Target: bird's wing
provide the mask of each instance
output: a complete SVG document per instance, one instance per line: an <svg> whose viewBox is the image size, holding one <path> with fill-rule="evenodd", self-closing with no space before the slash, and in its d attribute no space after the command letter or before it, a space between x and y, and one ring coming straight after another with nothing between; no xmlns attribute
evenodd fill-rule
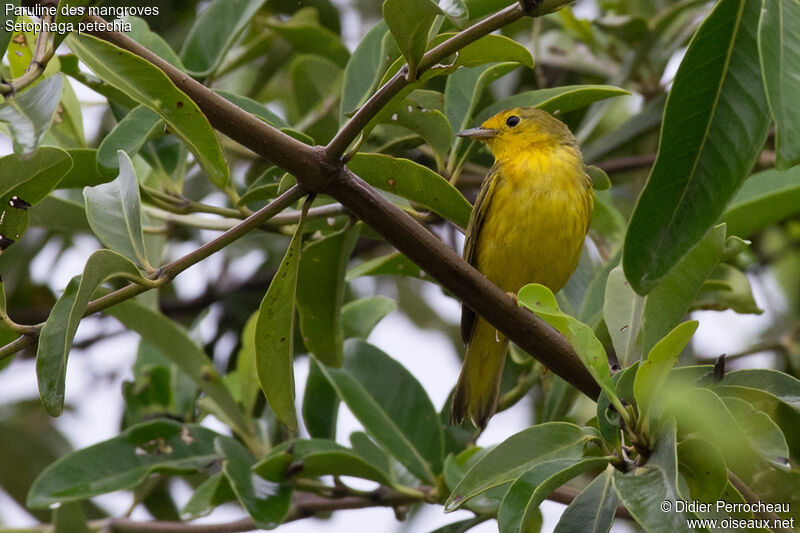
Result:
<svg viewBox="0 0 800 533"><path fill-rule="evenodd" d="M493 167L483 182L471 213L467 228L463 254L463 259L475 267L475 251L482 224L489 207L494 190L500 178L499 172ZM462 340L466 345L469 341L476 316L472 309L462 304L461 328Z"/></svg>

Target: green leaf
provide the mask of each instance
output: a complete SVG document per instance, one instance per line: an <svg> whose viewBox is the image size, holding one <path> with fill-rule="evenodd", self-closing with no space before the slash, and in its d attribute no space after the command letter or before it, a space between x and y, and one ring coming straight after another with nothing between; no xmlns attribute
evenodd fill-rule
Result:
<svg viewBox="0 0 800 533"><path fill-rule="evenodd" d="M248 413L252 412L257 401L261 389L257 374L255 338L257 317L257 313L253 313L245 324L241 334L241 343L236 362L236 371L238 375L239 395L237 399L241 402L244 412Z"/></svg>
<svg viewBox="0 0 800 533"><path fill-rule="evenodd" d="M437 109L432 108L430 104L438 103L437 107L441 107L442 94L431 91L418 90L413 92L403 101L385 106L371 123L376 123L380 122L402 126L411 130L424 139L434 152L438 168L443 168L443 161L449 149L453 134L450 124L445 116ZM438 102L432 102L435 98Z"/></svg>
<svg viewBox="0 0 800 533"><path fill-rule="evenodd" d="M147 141L164 132L164 124L159 115L144 105L139 105L128 113L105 137L100 144L97 151L97 163L101 171L107 173L119 168L119 160L118 151L122 149L130 158L138 153Z"/></svg>
<svg viewBox="0 0 800 533"><path fill-rule="evenodd" d="M302 15L303 9L290 19L284 22L267 22L266 26L274 31L292 45L297 52L315 54L327 58L341 67L345 66L350 56L349 52L337 34Z"/></svg>
<svg viewBox="0 0 800 533"><path fill-rule="evenodd" d="M274 475L273 460L288 451L291 461L287 466L288 470L280 474L288 478L294 476L305 478L314 478L326 475L349 476L370 480L386 485L391 485L391 482L380 469L374 467L363 457L354 451L329 440L323 439L298 439L283 443L276 447L263 459L253 467L253 472L269 479Z"/></svg>
<svg viewBox="0 0 800 533"><path fill-rule="evenodd" d="M695 321L688 321L678 325L655 345L649 353L646 361L640 364L634 382L634 393L640 417L647 417L651 403L659 394L671 369L677 364L678 357L690 340L696 330L699 323Z"/></svg>
<svg viewBox="0 0 800 533"><path fill-rule="evenodd" d="M60 145L68 147L72 146L77 147L86 147L86 142L83 124L83 117L80 103L76 94L71 84L65 78L62 85L61 101L55 115L53 126L50 131L57 140Z"/></svg>
<svg viewBox="0 0 800 533"><path fill-rule="evenodd" d="M639 524L649 533L657 533L690 532L685 514L671 509L667 512L662 511L660 505L666 501L674 505L676 501L683 500L677 489L675 426L673 422L659 437L654 455L671 456L667 465L653 457L646 465L636 468L631 472L624 473L618 470L613 473L613 484L621 502Z"/></svg>
<svg viewBox="0 0 800 533"><path fill-rule="evenodd" d="M393 55L389 53L387 44L388 28L385 22L381 20L367 32L352 54L344 70L342 94L339 112L339 123L343 124L347 116L358 108L374 90ZM388 40L392 40L390 36Z"/></svg>
<svg viewBox="0 0 800 533"><path fill-rule="evenodd" d="M445 504L445 511L449 512L458 508L470 499L490 489L512 481L538 464L559 459L580 459L587 437L577 425L560 422L551 422L531 427L510 437L495 447L469 469L464 477L453 490Z"/></svg>
<svg viewBox="0 0 800 533"><path fill-rule="evenodd" d="M25 507L26 497L34 481L43 470L56 460L72 452L72 447L65 437L54 425L55 420L45 413L38 398L34 398L18 401L5 401L0 416L0 483L5 493L21 506ZM51 519L51 513L48 509L36 510L27 507L29 514L46 523ZM99 518L106 515L92 504L88 503L84 508L91 518ZM18 336L12 332L14 336L10 338L3 337L3 342L10 342ZM0 330L0 336L10 330Z"/></svg>
<svg viewBox="0 0 800 533"><path fill-rule="evenodd" d="M582 108L594 102L618 96L629 95L629 91L617 87L602 85L575 85L522 92L499 101L481 110L472 122L476 127L500 111L515 107L537 107L555 115Z"/></svg>
<svg viewBox="0 0 800 533"><path fill-rule="evenodd" d="M341 80L342 69L339 65L321 56L310 54L302 54L294 57L289 65L289 69L292 82L292 99L297 109L295 111L298 117L302 117L321 103L332 93L338 93ZM334 127L339 122L334 119Z"/></svg>
<svg viewBox="0 0 800 533"><path fill-rule="evenodd" d="M341 398L370 435L387 450L415 476L423 481L432 482L442 466L443 440L441 428L436 411L422 386L403 366L378 349L360 341L352 339L345 342L344 363L340 370L318 365Z"/></svg>
<svg viewBox="0 0 800 533"><path fill-rule="evenodd" d="M143 340L157 348L163 355L178 366L205 394L219 408L214 413L218 416L244 439L250 438L252 433L249 423L243 415L228 389L224 386L222 378L216 370L212 362L200 347L193 341L182 327L159 312L142 304L135 300L128 300L103 311L117 319L130 329L139 333Z"/></svg>
<svg viewBox="0 0 800 533"><path fill-rule="evenodd" d="M598 429L605 440L610 444L616 447L620 445L620 435L622 423L620 416L616 409L611 407L611 399L602 391L597 401L596 417ZM630 404L634 402L633 385L640 361L636 361L630 366L611 377L614 384L617 397L621 400Z"/></svg>
<svg viewBox="0 0 800 533"><path fill-rule="evenodd" d="M579 531L585 533L607 533L614 520L619 500L613 486L612 477L615 470L612 466L608 466L604 472L598 476L581 491L564 510L553 533L573 533Z"/></svg>
<svg viewBox="0 0 800 533"><path fill-rule="evenodd" d="M500 530L504 532L519 532L538 531L542 524L542 517L539 506L554 490L575 477L589 470L606 466L608 462L608 458L598 457L567 459L551 461L539 464L521 475L512 483L503 499L498 514L498 525Z"/></svg>
<svg viewBox="0 0 800 533"><path fill-rule="evenodd" d="M800 3L796 0L764 0L758 27L758 48L763 79L768 103L775 125L776 169L786 169L800 162L800 110L795 103L796 80L800 78L800 45L796 38L800 31Z"/></svg>
<svg viewBox="0 0 800 533"><path fill-rule="evenodd" d="M624 368L630 365L634 359L635 345L642 322L644 307L644 298L635 293L625 278L620 264L609 273L605 289L605 297L603 305L603 316L611 338L620 365Z"/></svg>
<svg viewBox="0 0 800 533"><path fill-rule="evenodd" d="M642 354L648 353L651 348L675 326L681 321L688 311L709 275L713 272L720 260L724 250L726 229L723 224L712 229L704 238L647 297L645 303L642 330Z"/></svg>
<svg viewBox="0 0 800 533"><path fill-rule="evenodd" d="M62 73L67 75L84 85L98 94L104 96L110 103L129 109L135 108L139 103L117 88L105 82L99 78L85 71L79 64L79 58L73 54L59 55L59 61Z"/></svg>
<svg viewBox="0 0 800 533"><path fill-rule="evenodd" d="M336 425L338 420L339 400L336 392L320 368L320 363L311 358L309 365L309 375L306 382L303 401L303 418L309 435L316 438L334 440L336 435Z"/></svg>
<svg viewBox="0 0 800 533"><path fill-rule="evenodd" d="M410 80L416 79L417 66L426 50L430 31L437 16L445 14L432 0L386 0L382 7L383 18L387 25L408 65Z"/></svg>
<svg viewBox="0 0 800 533"><path fill-rule="evenodd" d="M620 147L625 146L634 140L642 137L652 131L661 124L666 95L661 94L648 102L640 112L634 115L620 126L608 132L601 135L591 142L582 146L583 159L587 162L594 162L599 160L604 156Z"/></svg>
<svg viewBox="0 0 800 533"><path fill-rule="evenodd" d="M409 91L418 88L420 84L436 76L451 74L461 67L474 67L488 63L503 62L515 62L533 68L533 59L529 51L523 46L511 39L501 35L489 34L467 45L456 54L444 60L438 65L423 72L417 81L409 85ZM404 64L404 59L400 58L391 65L381 81L381 85L397 73ZM433 48L456 34L450 33L436 35L429 44L429 48Z"/></svg>
<svg viewBox="0 0 800 533"><path fill-rule="evenodd" d="M401 100L428 80L436 76L447 75L452 73L461 67L474 67L488 63L505 62L515 62L533 68L533 59L529 51L523 46L513 40L501 35L489 34L467 45L456 54L445 60L440 64L423 72L416 81L408 84L395 98ZM382 85L398 72L405 62L401 57L391 65L384 75L380 83ZM434 47L456 34L439 34L431 40L429 47Z"/></svg>
<svg viewBox="0 0 800 533"><path fill-rule="evenodd" d="M698 501L711 503L717 501L726 487L728 482L727 468L724 459L719 451L713 444L701 439L689 438L678 443L677 450L680 471L689 486L691 498Z"/></svg>
<svg viewBox="0 0 800 533"><path fill-rule="evenodd" d="M55 23L65 25L61 27L70 27L77 28L79 23L87 16L87 6L95 6L101 4L103 0L96 1L92 0L59 0L56 14ZM56 32L54 39L54 49L58 47L69 34L66 32Z"/></svg>
<svg viewBox="0 0 800 533"><path fill-rule="evenodd" d="M602 169L595 166L589 165L583 167L586 174L590 178L594 191L605 191L611 187L611 182L607 173Z"/></svg>
<svg viewBox="0 0 800 533"><path fill-rule="evenodd" d="M469 436L465 435L459 447L460 452L454 456L455 451L449 454L445 462L444 475L446 486L452 490L461 482L468 471L494 449L494 445L484 449L468 443ZM510 481L487 490L465 502L464 508L480 515L496 515L503 497L507 491Z"/></svg>
<svg viewBox="0 0 800 533"><path fill-rule="evenodd" d="M731 396L744 400L757 409L767 414L779 427L783 433L790 452L790 456L794 459L800 458L800 411L795 407L779 398L774 394L755 388L738 385L727 385L724 380L714 387L714 392L723 398Z"/></svg>
<svg viewBox="0 0 800 533"><path fill-rule="evenodd" d="M33 508L44 508L55 504L81 500L102 494L136 487L150 474L159 472L172 473L191 473L205 468L219 457L212 447L216 432L195 424L181 424L168 420L158 420L128 428L116 437L63 456L44 470L30 488L27 505Z"/></svg>
<svg viewBox="0 0 800 533"><path fill-rule="evenodd" d="M0 252L21 238L27 228L29 219L29 210L45 199L64 177L73 165L66 151L54 147L43 147L30 157L17 154L11 154L0 158Z"/></svg>
<svg viewBox="0 0 800 533"><path fill-rule="evenodd" d="M298 124L306 123L302 129L310 136L321 143L325 143L332 139L338 129L338 119L332 108L332 97L339 94L342 76L342 70L341 66L326 58L311 54L302 54L294 57L289 66L289 72L292 90L292 98L290 99ZM310 124L307 119L313 119Z"/></svg>
<svg viewBox="0 0 800 533"><path fill-rule="evenodd" d="M237 205L244 205L277 197L280 185L279 182L285 173L280 167L271 167L255 179L252 183L241 197Z"/></svg>
<svg viewBox="0 0 800 533"><path fill-rule="evenodd" d="M755 451L770 464L783 469L789 469L789 458L790 454L786 440L781 430L776 423L772 421L766 413L756 409L746 401L735 397L724 397L723 401L731 412Z"/></svg>
<svg viewBox="0 0 800 533"><path fill-rule="evenodd" d="M349 302L342 306L342 325L345 338L357 338L366 340L376 325L387 315L397 309L397 303L392 299L381 296L371 296Z"/></svg>
<svg viewBox="0 0 800 533"><path fill-rule="evenodd" d="M691 309L720 310L731 309L738 313L760 314L764 311L759 308L755 301L749 279L741 270L729 264L721 263L706 281Z"/></svg>
<svg viewBox="0 0 800 533"><path fill-rule="evenodd" d="M121 150L118 153L120 171L118 177L112 182L84 189L85 207L88 220L93 231L105 246L122 254L142 267L150 268L146 256L142 225L141 202L138 183L132 163L126 153Z"/></svg>
<svg viewBox="0 0 800 533"><path fill-rule="evenodd" d="M53 533L90 533L89 526L80 503L74 502L70 502L60 506L53 511L53 522L54 528Z"/></svg>
<svg viewBox="0 0 800 533"><path fill-rule="evenodd" d="M657 159L631 218L624 249L623 264L626 276L638 293L647 294L697 244L722 213L728 201L740 186L756 161L766 139L769 117L759 72L756 35L759 3L743 0L723 0L718 3L697 32L677 72L666 106Z"/></svg>
<svg viewBox="0 0 800 533"><path fill-rule="evenodd" d="M239 501L259 529L273 529L280 525L288 512L291 501L292 489L290 485L272 482L253 473L252 468L255 464L255 460L248 450L239 442L229 437L218 437L214 443L215 449L224 459L222 466L223 471Z"/></svg>
<svg viewBox="0 0 800 533"><path fill-rule="evenodd" d="M136 266L123 256L110 250L99 250L91 255L86 264L82 275L72 279L61 297L54 306L40 333L37 351L36 370L41 400L48 413L52 416L59 416L63 410L67 361L75 334L89 302L96 289L106 281L119 276L139 278L140 274Z"/></svg>
<svg viewBox="0 0 800 533"><path fill-rule="evenodd" d="M182 61L188 71L195 77L206 77L215 70L223 60L241 32L265 2L265 0L214 0L209 6L200 13L185 40L180 55Z"/></svg>
<svg viewBox="0 0 800 533"><path fill-rule="evenodd" d="M31 207L28 211L30 218L30 224L35 227L43 227L55 232L66 233L79 232L91 234L91 229L87 220L83 204L50 195L37 204Z"/></svg>
<svg viewBox="0 0 800 533"><path fill-rule="evenodd" d="M794 167L788 170L782 171L771 169L754 174L746 180L726 211L723 215L721 220L727 224L729 233L743 238L747 238L766 227L800 213L800 167Z"/></svg>
<svg viewBox="0 0 800 533"><path fill-rule="evenodd" d="M191 520L209 514L213 509L222 504L235 500L237 498L224 474L221 472L211 476L205 481L196 487L191 497L182 509L180 514L183 520Z"/></svg>
<svg viewBox="0 0 800 533"><path fill-rule="evenodd" d="M289 127L283 119L273 112L268 109L265 105L252 99L232 92L219 89L215 89L214 92L246 111L254 115L273 126L281 129Z"/></svg>
<svg viewBox="0 0 800 533"><path fill-rule="evenodd" d="M356 154L348 163L348 167L370 185L420 204L465 229L471 211L471 206L458 190L442 177L426 167L409 160L380 154Z"/></svg>
<svg viewBox="0 0 800 533"><path fill-rule="evenodd" d="M270 406L280 421L292 431L297 430L297 416L294 403L295 391L293 365L293 355L295 300L301 252L301 244L303 232L303 218L302 216L291 241L276 273L259 307L256 329L256 362L259 381Z"/></svg>
<svg viewBox="0 0 800 533"><path fill-rule="evenodd" d="M9 0L4 3L8 8L3 9L0 13L0 59L4 55L13 35L13 32L6 31L6 25L9 21L13 22L17 18L15 14L14 8L18 8L20 4L20 0Z"/></svg>
<svg viewBox="0 0 800 533"><path fill-rule="evenodd" d="M354 451L364 458L375 468L379 469L386 478L390 480L392 485L397 484L397 469L403 467L388 455L385 449L380 446L365 433L361 431L356 431L350 434L349 439L351 445Z"/></svg>
<svg viewBox="0 0 800 533"><path fill-rule="evenodd" d="M219 142L206 117L189 97L178 89L161 70L133 54L92 36L82 34L71 36L68 41L70 47L86 65L105 81L139 103L144 105L161 116L171 133L175 134L184 142L216 186L223 188L229 183L229 171L222 154Z"/></svg>
<svg viewBox="0 0 800 533"><path fill-rule="evenodd" d="M772 369L747 369L745 370L737 370L726 373L722 383L725 385L735 385L763 390L800 410L800 380L788 374Z"/></svg>
<svg viewBox="0 0 800 533"><path fill-rule="evenodd" d="M559 308L554 295L548 288L540 284L528 284L518 291L519 304L532 311L566 337L592 376L615 405L621 412L622 408L612 384L607 356L602 344L597 338L591 328L572 317L563 313Z"/></svg>
<svg viewBox="0 0 800 533"><path fill-rule="evenodd" d="M739 423L719 396L712 391L704 388L694 388L672 384L668 381L658 402L653 404L653 411L663 410L662 420L671 416L676 419L681 434L691 433L695 437L715 445L723 455L728 468L741 477L749 477L763 465L757 453L751 446ZM703 409L697 409L697 405L702 405Z"/></svg>
<svg viewBox="0 0 800 533"><path fill-rule="evenodd" d="M321 362L329 366L339 367L342 361L342 344L344 338L341 309L346 289L345 274L348 260L357 242L359 230L345 229L309 243L305 246L300 260L296 298L300 327L304 344Z"/></svg>
<svg viewBox="0 0 800 533"><path fill-rule="evenodd" d="M330 0L303 0L299 3L295 0L268 0L267 8L279 13L290 14L301 14L321 23L325 27L337 34L341 34L341 16L336 4Z"/></svg>
<svg viewBox="0 0 800 533"><path fill-rule="evenodd" d="M145 19L135 16L129 16L125 19L131 26L131 31L125 33L129 37L154 53L178 69L183 71L187 71L180 58L166 41L157 33L151 30Z"/></svg>
<svg viewBox="0 0 800 533"><path fill-rule="evenodd" d="M59 74L44 79L17 95L7 98L0 106L0 122L7 122L11 134L14 152L20 154L30 154L37 149L50 127L56 112L61 96L63 79Z"/></svg>
<svg viewBox="0 0 800 533"><path fill-rule="evenodd" d="M346 277L347 281L363 276L388 275L403 275L422 279L426 279L427 274L417 265L400 252L394 252L386 255L373 258L363 262L355 266L348 271Z"/></svg>

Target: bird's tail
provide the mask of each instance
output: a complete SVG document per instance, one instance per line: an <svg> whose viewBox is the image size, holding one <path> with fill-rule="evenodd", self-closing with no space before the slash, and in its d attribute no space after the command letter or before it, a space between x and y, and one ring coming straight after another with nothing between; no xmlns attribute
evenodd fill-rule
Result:
<svg viewBox="0 0 800 533"><path fill-rule="evenodd" d="M477 427L484 428L489 419L497 409L501 381L508 343L507 339L485 320L477 318L471 340L467 347L467 351L453 398L452 417L453 423L461 423L468 417Z"/></svg>

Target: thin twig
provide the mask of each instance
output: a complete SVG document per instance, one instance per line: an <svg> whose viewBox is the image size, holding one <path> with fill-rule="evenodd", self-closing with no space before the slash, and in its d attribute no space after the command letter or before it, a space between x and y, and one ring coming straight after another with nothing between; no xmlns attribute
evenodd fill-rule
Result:
<svg viewBox="0 0 800 533"><path fill-rule="evenodd" d="M166 282L171 280L180 273L232 243L251 231L259 227L263 222L272 217L297 200L306 193L301 186L295 185L272 202L237 225L214 239L188 254L158 269L151 279ZM84 316L93 314L147 291L150 287L138 284L130 284L90 302L87 307ZM36 337L44 324L37 324L35 328L37 333L23 336L0 349L0 361L27 347L37 344Z"/></svg>
<svg viewBox="0 0 800 533"><path fill-rule="evenodd" d="M725 362L764 352L770 351L779 353L783 355L787 354L789 350L783 342L779 341L767 341L755 344L742 351L731 354L725 354ZM698 364L713 364L718 360L719 356L715 356L713 357L700 357L696 360Z"/></svg>

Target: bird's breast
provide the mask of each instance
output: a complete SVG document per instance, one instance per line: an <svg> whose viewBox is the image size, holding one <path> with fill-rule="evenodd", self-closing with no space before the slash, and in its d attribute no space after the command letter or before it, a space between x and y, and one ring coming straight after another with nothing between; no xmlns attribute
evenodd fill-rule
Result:
<svg viewBox="0 0 800 533"><path fill-rule="evenodd" d="M528 283L541 283L555 292L560 290L574 271L580 256L592 209L592 193L587 184L580 157L573 148L559 147L552 150L523 154L495 163L499 179L492 196L476 243L475 266L503 290L515 292Z"/></svg>

